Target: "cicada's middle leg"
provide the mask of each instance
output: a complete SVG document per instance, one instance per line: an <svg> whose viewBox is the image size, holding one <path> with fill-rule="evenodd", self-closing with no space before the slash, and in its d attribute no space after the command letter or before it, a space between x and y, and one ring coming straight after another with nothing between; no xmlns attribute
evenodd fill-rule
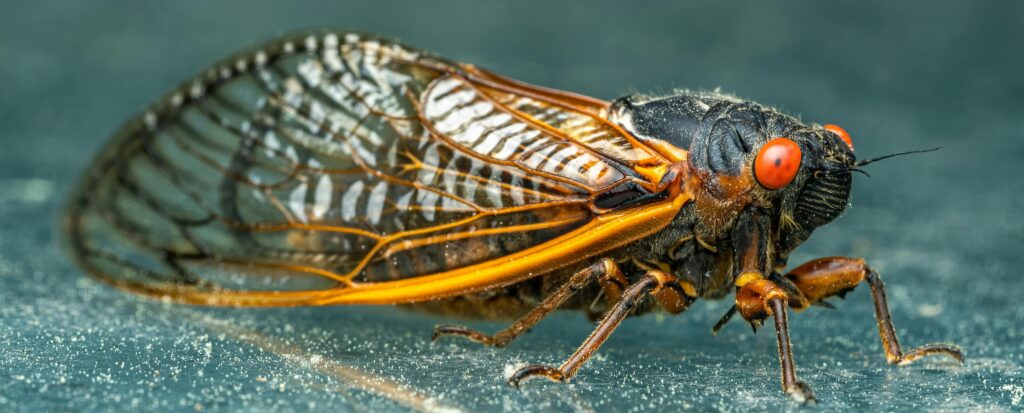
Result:
<svg viewBox="0 0 1024 413"><path fill-rule="evenodd" d="M599 282L604 292L609 307L614 305L620 298L627 284L626 279L612 259L603 259L598 262L576 273L528 313L505 329L493 335L487 334L461 326L436 326L431 340L435 340L441 336L460 336L487 345L497 347L503 347L520 335L528 331L548 315L553 312L577 292L595 280Z"/></svg>

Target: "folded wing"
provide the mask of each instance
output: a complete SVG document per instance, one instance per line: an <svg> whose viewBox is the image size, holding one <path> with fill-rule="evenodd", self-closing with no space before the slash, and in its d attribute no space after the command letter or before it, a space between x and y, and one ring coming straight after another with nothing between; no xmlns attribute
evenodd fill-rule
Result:
<svg viewBox="0 0 1024 413"><path fill-rule="evenodd" d="M537 268L516 267L504 275L479 270L601 226L615 210L595 206L595 200L609 191L639 196L652 183L635 169L665 163L663 159L601 118L599 101L562 98L550 91L513 84L468 65L464 66L388 41L356 34L324 32L286 38L215 65L171 94L122 129L89 170L67 213L69 247L78 262L97 277L132 291L204 304L275 305L410 301L505 284L535 273ZM417 290L408 286L429 281L445 288ZM372 298L338 299L377 290ZM589 247L574 260L598 250ZM381 293L405 288L406 294Z"/></svg>

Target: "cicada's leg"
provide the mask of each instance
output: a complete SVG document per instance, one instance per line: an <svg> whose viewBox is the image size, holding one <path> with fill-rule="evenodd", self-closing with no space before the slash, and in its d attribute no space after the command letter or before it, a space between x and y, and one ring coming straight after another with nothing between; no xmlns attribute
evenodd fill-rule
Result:
<svg viewBox="0 0 1024 413"><path fill-rule="evenodd" d="M565 302L570 297L595 279L600 282L609 300L618 300L627 281L616 264L610 259L604 259L576 273L566 282L528 313L505 329L493 335L488 335L481 332L460 326L436 326L431 340L435 340L441 336L451 335L464 337L490 346L503 347L517 337L530 329Z"/></svg>
<svg viewBox="0 0 1024 413"><path fill-rule="evenodd" d="M954 345L928 345L904 352L897 337L888 306L884 284L879 274L866 265L862 259L843 257L830 257L810 261L790 271L785 277L804 296L799 300L791 300L790 305L799 309L812 304L820 304L826 298L837 295L841 297L865 280L869 283L874 303L878 329L887 360L891 364L906 365L923 356L942 354L949 356L962 363L964 359L962 351Z"/></svg>
<svg viewBox="0 0 1024 413"><path fill-rule="evenodd" d="M773 317L777 336L778 351L782 373L782 386L784 391L798 401L807 402L815 400L813 393L808 385L797 378L790 339L787 312L787 305L790 299L785 289L769 279L762 278L752 272L743 274L737 281L738 290L736 294L736 307L738 311L755 329L769 316Z"/></svg>
<svg viewBox="0 0 1024 413"><path fill-rule="evenodd" d="M649 271L642 279L628 287L623 293L620 300L610 308L603 319L577 350L559 367L543 365L530 365L517 370L508 380L510 385L517 387L523 380L539 376L558 382L568 381L599 348L623 320L636 306L646 294L650 293L661 306L674 312L680 312L696 298L686 295L684 289L674 276L658 271Z"/></svg>

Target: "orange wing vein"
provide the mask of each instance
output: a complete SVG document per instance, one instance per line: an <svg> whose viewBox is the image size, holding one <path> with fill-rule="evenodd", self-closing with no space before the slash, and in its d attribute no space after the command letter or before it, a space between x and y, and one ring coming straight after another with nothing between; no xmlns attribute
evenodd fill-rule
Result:
<svg viewBox="0 0 1024 413"><path fill-rule="evenodd" d="M552 270L551 262L568 265L652 233L667 224L686 199L643 199L622 210L601 203L602 193L648 195L669 161L603 118L604 101L526 85L385 40L353 33L321 32L288 37L219 63L183 85L123 128L92 164L66 213L68 247L78 263L97 278L134 292L199 304L259 306L410 302L460 294L508 284Z"/></svg>

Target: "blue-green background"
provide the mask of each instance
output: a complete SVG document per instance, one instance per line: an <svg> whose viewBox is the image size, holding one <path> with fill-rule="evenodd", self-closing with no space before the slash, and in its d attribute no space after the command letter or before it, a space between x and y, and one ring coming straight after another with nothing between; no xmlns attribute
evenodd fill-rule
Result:
<svg viewBox="0 0 1024 413"><path fill-rule="evenodd" d="M815 309L791 316L799 372L822 400L807 410L836 411L1019 411L1024 408L1024 276L1024 174L1024 2L901 1L844 2L458 2L113 2L107 1L3 2L0 6L0 411L106 411L110 410L223 411L539 410L560 411L722 410L731 411L804 409L781 395L773 329L753 335L739 322L712 338L709 328L729 303L700 303L679 317L645 317L627 321L569 386L535 381L519 392L504 385L503 374L510 366L527 362L559 363L592 328L581 314L557 314L508 348L495 350L453 340L429 345L430 327L445 320L381 306L258 310L189 308L139 299L97 284L66 262L57 243L55 221L68 190L92 156L119 125L165 91L217 59L280 34L313 27L344 27L391 36L455 59L476 63L514 78L609 99L631 92L666 93L678 88L720 89L778 107L809 121L840 124L851 132L861 157L938 145L942 151L871 165L871 178L856 176L852 207L836 222L816 233L794 259L837 254L865 256L887 279L894 318L905 346L941 341L958 342L969 356L964 366L933 359L903 369L885 365L866 288L857 289L834 311Z"/></svg>

